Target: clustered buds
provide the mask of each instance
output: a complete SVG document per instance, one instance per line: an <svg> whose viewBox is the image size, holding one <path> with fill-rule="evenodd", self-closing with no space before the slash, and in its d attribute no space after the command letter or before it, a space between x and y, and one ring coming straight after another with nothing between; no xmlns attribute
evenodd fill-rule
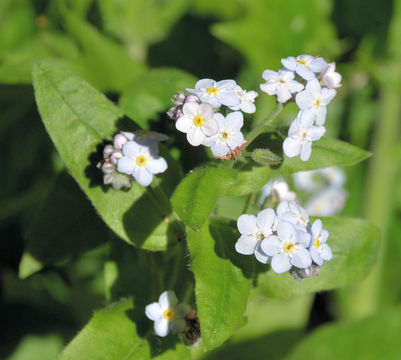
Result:
<svg viewBox="0 0 401 360"><path fill-rule="evenodd" d="M254 91L248 91L244 90L233 80L227 80L217 81L210 79L201 79L196 84L194 89L186 89L189 94L185 94L182 92L177 93L172 101L174 105L167 113L170 118L176 121L176 129L186 134L188 142L193 146L197 146L202 145L210 147L213 154L216 158L223 159L236 159L246 143L241 131L243 124L243 116L242 112L249 113L254 113L256 109L254 101L258 94ZM227 116L219 112L222 107L226 107Z"/></svg>
<svg viewBox="0 0 401 360"><path fill-rule="evenodd" d="M162 173L167 170L168 165L164 158L158 156L158 142L168 139L166 135L150 131L138 131L134 133L126 132L121 132L114 136L112 145L106 145L103 152L104 160L96 165L104 172L103 181L105 185L110 184L117 190L125 188L130 188L134 179L142 186L146 187L152 183L154 174Z"/></svg>
<svg viewBox="0 0 401 360"><path fill-rule="evenodd" d="M278 102L284 103L293 99L301 110L289 128L288 135L283 144L284 153L289 157L300 156L301 161L307 161L311 155L312 147L312 142L319 140L324 134L326 130L324 126L327 112L327 106L336 94L335 88L341 87L341 75L335 71L335 63L328 64L323 58L309 55L301 55L297 57L289 57L281 60L283 68L277 72L270 70L265 70L262 75L266 82L260 85L261 90L265 92L269 95L276 95ZM321 85L325 85L322 89Z"/></svg>

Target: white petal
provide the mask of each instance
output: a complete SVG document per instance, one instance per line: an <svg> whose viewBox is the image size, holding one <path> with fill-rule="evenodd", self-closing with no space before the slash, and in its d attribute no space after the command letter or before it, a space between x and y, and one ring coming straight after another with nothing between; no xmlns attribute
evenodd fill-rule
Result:
<svg viewBox="0 0 401 360"><path fill-rule="evenodd" d="M279 240L277 236L269 236L261 242L261 247L264 252L265 253L270 256L272 256L281 252L282 248L282 244L280 240Z"/></svg>
<svg viewBox="0 0 401 360"><path fill-rule="evenodd" d="M182 131L180 132L186 133L194 126L193 119L194 118L187 115L184 115L179 118L178 119L175 124L177 130Z"/></svg>
<svg viewBox="0 0 401 360"><path fill-rule="evenodd" d="M311 256L309 251L302 247L298 247L300 248L296 248L293 252L293 255L291 261L293 265L299 268L306 268L310 266L311 266L312 262Z"/></svg>
<svg viewBox="0 0 401 360"><path fill-rule="evenodd" d="M200 96L200 100L204 103L210 104L212 107L217 109L218 108L222 105L221 104L217 97L214 95L209 95L206 93L207 94L203 94Z"/></svg>
<svg viewBox="0 0 401 360"><path fill-rule="evenodd" d="M312 142L308 141L301 146L300 157L301 161L307 161L310 157L312 150Z"/></svg>
<svg viewBox="0 0 401 360"><path fill-rule="evenodd" d="M238 253L245 255L250 255L254 253L255 247L257 245L257 241L255 237L254 237L243 235L238 240L235 245L235 248Z"/></svg>
<svg viewBox="0 0 401 360"><path fill-rule="evenodd" d="M243 116L241 112L237 111L236 111L227 115L226 118L230 125L230 128L239 132L243 125Z"/></svg>
<svg viewBox="0 0 401 360"><path fill-rule="evenodd" d="M276 209L277 216L280 217L285 213L290 211L289 204L289 202L287 201L281 201L278 205Z"/></svg>
<svg viewBox="0 0 401 360"><path fill-rule="evenodd" d="M241 102L240 107L241 111L245 112L246 113L251 114L256 112L256 107L254 103L250 101L246 101L246 100Z"/></svg>
<svg viewBox="0 0 401 360"><path fill-rule="evenodd" d="M206 89L210 87L213 87L215 84L216 83L215 80L207 78L206 78L198 81L195 86L196 89Z"/></svg>
<svg viewBox="0 0 401 360"><path fill-rule="evenodd" d="M321 243L325 243L327 240L329 236L329 232L327 230L323 229L321 232L321 237L320 241Z"/></svg>
<svg viewBox="0 0 401 360"><path fill-rule="evenodd" d="M182 110L184 114L185 115L189 116L192 120L194 116L198 115L200 110L200 106L198 103L194 102L188 102L184 104Z"/></svg>
<svg viewBox="0 0 401 360"><path fill-rule="evenodd" d="M259 242L255 248L254 254L257 260L262 263L265 264L266 264L269 262L270 258L269 256L265 254L261 247L261 245Z"/></svg>
<svg viewBox="0 0 401 360"><path fill-rule="evenodd" d="M312 95L311 94L308 90L303 90L296 95L295 100L298 107L302 110L306 109L312 105L313 99Z"/></svg>
<svg viewBox="0 0 401 360"><path fill-rule="evenodd" d="M332 89L323 88L322 91L321 99L323 105L328 105L335 96L336 94L336 90Z"/></svg>
<svg viewBox="0 0 401 360"><path fill-rule="evenodd" d="M299 112L297 116L292 122L288 131L288 136L291 137L296 137L299 133L301 129L300 120L300 116L301 112Z"/></svg>
<svg viewBox="0 0 401 360"><path fill-rule="evenodd" d="M284 152L287 157L293 157L299 155L301 149L301 145L299 141L292 138L286 138L283 143L283 148Z"/></svg>
<svg viewBox="0 0 401 360"><path fill-rule="evenodd" d="M285 103L287 101L292 97L291 93L288 88L285 88L282 87L278 88L278 89L276 93L277 95L277 101L281 103Z"/></svg>
<svg viewBox="0 0 401 360"><path fill-rule="evenodd" d="M294 79L295 75L294 71L284 70L286 69L281 69L278 71L278 75L282 78L286 80L287 80L288 83L292 81Z"/></svg>
<svg viewBox="0 0 401 360"><path fill-rule="evenodd" d="M298 65L296 69L296 73L304 79L308 81L309 81L315 78L315 77L314 73L305 66L301 65Z"/></svg>
<svg viewBox="0 0 401 360"><path fill-rule="evenodd" d="M310 69L314 72L322 72L326 69L328 65L326 61L323 58L319 57L311 61L309 65L308 65Z"/></svg>
<svg viewBox="0 0 401 360"><path fill-rule="evenodd" d="M152 182L153 178L153 174L144 167L136 167L138 168L134 170L133 175L135 179L140 185L145 187L149 186Z"/></svg>
<svg viewBox="0 0 401 360"><path fill-rule="evenodd" d="M184 319L180 318L176 318L172 321L171 325L172 331L177 334L178 333L182 333L184 330L186 325L186 321Z"/></svg>
<svg viewBox="0 0 401 360"><path fill-rule="evenodd" d="M294 80L290 80L288 83L288 88L292 93L297 92L299 92L303 90L304 89L304 85Z"/></svg>
<svg viewBox="0 0 401 360"><path fill-rule="evenodd" d="M202 145L210 147L214 144L217 139L217 135L216 135L209 137L205 137L204 142L203 140Z"/></svg>
<svg viewBox="0 0 401 360"><path fill-rule="evenodd" d="M234 80L228 79L230 80L223 80L216 83L216 87L220 89L232 90L233 89L237 86L236 82Z"/></svg>
<svg viewBox="0 0 401 360"><path fill-rule="evenodd" d="M135 161L132 159L128 157L124 156L118 160L117 167L117 171L123 173L130 175L132 174L135 167Z"/></svg>
<svg viewBox="0 0 401 360"><path fill-rule="evenodd" d="M147 305L145 311L146 316L151 320L156 321L162 317L164 312L163 310L160 306L158 302L154 302L154 303Z"/></svg>
<svg viewBox="0 0 401 360"><path fill-rule="evenodd" d="M214 156L219 157L221 157L227 155L230 151L230 149L227 143L227 142L220 141L219 139L215 139L217 140L211 145L211 149Z"/></svg>
<svg viewBox="0 0 401 360"><path fill-rule="evenodd" d="M202 116L207 120L213 117L214 115L214 110L212 106L210 104L206 103L201 103L199 106L199 111Z"/></svg>
<svg viewBox="0 0 401 360"><path fill-rule="evenodd" d="M286 254L282 253L273 256L271 263L271 266L274 272L279 273L283 273L287 271L291 268L291 263L289 258Z"/></svg>
<svg viewBox="0 0 401 360"><path fill-rule="evenodd" d="M217 134L219 127L217 122L213 118L209 118L211 119L205 121L202 126L201 129L205 136L212 136L216 134Z"/></svg>
<svg viewBox="0 0 401 360"><path fill-rule="evenodd" d="M164 311L171 307L175 306L177 303L177 298L174 292L175 291L168 290L170 291L164 291L159 297L158 301L161 307Z"/></svg>
<svg viewBox="0 0 401 360"><path fill-rule="evenodd" d="M314 59L315 58L311 55L306 55L305 54L297 56L297 59L302 60L303 60L309 65Z"/></svg>
<svg viewBox="0 0 401 360"><path fill-rule="evenodd" d="M265 70L262 74L262 78L266 80L267 81L276 79L278 76L278 72L271 70Z"/></svg>
<svg viewBox="0 0 401 360"><path fill-rule="evenodd" d="M320 97L321 91L321 87L319 81L315 78L312 80L307 82L305 89L311 91L309 92L313 95L319 95Z"/></svg>
<svg viewBox="0 0 401 360"><path fill-rule="evenodd" d="M243 136L241 132L237 133L230 134L230 136L228 140L228 145L230 146L231 150L233 150L238 147L242 145L245 141L244 137Z"/></svg>
<svg viewBox="0 0 401 360"><path fill-rule="evenodd" d="M311 227L311 231L313 238L315 238L319 236L322 230L322 221L320 219L316 219L313 223Z"/></svg>
<svg viewBox="0 0 401 360"><path fill-rule="evenodd" d="M323 261L318 250L313 246L309 249L312 260L318 265L321 266L323 263Z"/></svg>
<svg viewBox="0 0 401 360"><path fill-rule="evenodd" d="M264 92L265 92L269 95L275 95L277 90L277 85L275 83L271 83L267 82L265 83L260 85L260 89Z"/></svg>
<svg viewBox="0 0 401 360"><path fill-rule="evenodd" d="M315 119L315 112L313 109L309 108L308 109L302 110L300 113L299 120L302 126L305 127L310 127L313 123Z"/></svg>
<svg viewBox="0 0 401 360"><path fill-rule="evenodd" d="M217 122L219 127L224 123L225 119L224 115L223 115L220 113L216 113L213 115L213 119Z"/></svg>
<svg viewBox="0 0 401 360"><path fill-rule="evenodd" d="M293 239L295 235L295 229L293 225L289 222L285 221L280 221L277 226L277 230L278 236L281 241L289 241Z"/></svg>
<svg viewBox="0 0 401 360"><path fill-rule="evenodd" d="M316 123L318 126L322 126L325 122L326 118L327 110L326 106L320 106L318 110L317 109L316 118Z"/></svg>
<svg viewBox="0 0 401 360"><path fill-rule="evenodd" d="M193 126L187 133L187 139L189 143L193 146L196 146L201 145L205 138L205 134L203 132L200 128L201 127Z"/></svg>
<svg viewBox="0 0 401 360"><path fill-rule="evenodd" d="M166 160L164 158L160 157L157 158L149 157L145 166L146 168L147 169L153 174L163 173L168 167Z"/></svg>
<svg viewBox="0 0 401 360"><path fill-rule="evenodd" d="M218 100L222 105L231 106L235 106L239 104L240 103L240 99L238 95L235 91L224 91L226 92L218 93L217 96Z"/></svg>
<svg viewBox="0 0 401 360"><path fill-rule="evenodd" d="M124 155L132 158L136 158L139 153L143 150L143 146L141 146L135 142L133 141L127 141L124 145L122 151Z"/></svg>
<svg viewBox="0 0 401 360"><path fill-rule="evenodd" d="M169 323L166 318L161 318L160 320L155 322L154 325L154 330L157 335L161 337L164 337L168 335L169 331Z"/></svg>
<svg viewBox="0 0 401 360"><path fill-rule="evenodd" d="M298 243L299 244L306 248L308 248L311 242L311 235L303 230L296 230L296 240Z"/></svg>
<svg viewBox="0 0 401 360"><path fill-rule="evenodd" d="M295 57L287 57L289 58L281 59L281 63L289 70L295 71L295 70L297 67L298 63L296 61Z"/></svg>
<svg viewBox="0 0 401 360"><path fill-rule="evenodd" d="M273 225L273 223L276 217L275 211L270 208L269 208L262 210L257 216L257 222L262 229L266 231L270 231Z"/></svg>
<svg viewBox="0 0 401 360"><path fill-rule="evenodd" d="M321 126L317 127L316 126L312 126L307 129L307 133L308 137L311 141L315 141L320 139L325 133L326 130L325 127Z"/></svg>
<svg viewBox="0 0 401 360"><path fill-rule="evenodd" d="M333 256L331 248L325 243L322 243L320 249L320 254L323 260L324 259L326 261L331 260Z"/></svg>
<svg viewBox="0 0 401 360"><path fill-rule="evenodd" d="M257 233L258 230L256 217L253 215L244 214L239 217L237 221L237 225L239 232L243 235L249 235Z"/></svg>
<svg viewBox="0 0 401 360"><path fill-rule="evenodd" d="M122 134L129 140L133 140L134 136L134 134L130 132L121 132L121 134Z"/></svg>
<svg viewBox="0 0 401 360"><path fill-rule="evenodd" d="M175 308L175 312L176 310L177 316L178 316L182 318L186 318L184 317L190 312L191 308L191 306L187 304L181 303L182 304L178 304Z"/></svg>

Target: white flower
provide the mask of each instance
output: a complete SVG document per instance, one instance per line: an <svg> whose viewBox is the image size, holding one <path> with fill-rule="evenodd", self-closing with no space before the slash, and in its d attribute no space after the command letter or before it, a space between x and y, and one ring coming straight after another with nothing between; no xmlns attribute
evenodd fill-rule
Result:
<svg viewBox="0 0 401 360"><path fill-rule="evenodd" d="M154 321L154 331L158 336L165 337L171 330L175 333L183 332L186 324L185 317L191 310L190 306L186 304L177 304L177 299L175 293L172 291L165 291L160 296L158 302L155 302L146 306L145 314L149 319Z"/></svg>
<svg viewBox="0 0 401 360"><path fill-rule="evenodd" d="M335 166L331 167L325 168L319 170L322 175L326 179L330 186L338 187L342 187L344 184L346 180L346 176L344 171L340 168Z"/></svg>
<svg viewBox="0 0 401 360"><path fill-rule="evenodd" d="M269 261L269 257L264 253L260 246L262 241L273 233L273 228L277 219L276 215L273 209L263 209L256 217L253 215L244 214L239 217L237 222L237 226L241 236L235 244L235 248L238 253L245 255L250 255L254 254L257 260L263 263L267 263Z"/></svg>
<svg viewBox="0 0 401 360"><path fill-rule="evenodd" d="M323 71L327 66L327 62L323 58L319 57L316 58L310 55L301 55L297 57L289 57L281 60L281 61L285 68L289 70L294 71L300 76L304 79L308 81L312 80L315 76L314 73L319 73Z"/></svg>
<svg viewBox="0 0 401 360"><path fill-rule="evenodd" d="M261 206L265 200L268 196L272 195L279 201L294 201L296 198L296 193L289 190L289 185L285 181L281 180L273 180L263 186L261 195L258 202Z"/></svg>
<svg viewBox="0 0 401 360"><path fill-rule="evenodd" d="M277 217L282 221L286 221L292 223L296 228L298 230L306 231L306 228L309 222L309 217L307 211L294 201L281 201L276 209Z"/></svg>
<svg viewBox="0 0 401 360"><path fill-rule="evenodd" d="M230 113L225 117L219 113L214 114L214 120L216 120L219 128L217 134L211 137L207 137L203 143L203 144L207 146L211 146L212 154L217 157L221 157L227 155L230 151L234 150L239 146L243 144L245 140L240 130L243 125L243 116L241 112L237 111Z"/></svg>
<svg viewBox="0 0 401 360"><path fill-rule="evenodd" d="M261 248L267 255L272 256L271 265L273 270L277 273L282 273L288 271L293 266L300 268L308 268L312 263L311 255L306 248L310 242L310 234L301 231L297 231L291 223L284 221L278 222L277 231L277 236L271 236L262 241Z"/></svg>
<svg viewBox="0 0 401 360"><path fill-rule="evenodd" d="M304 85L294 80L295 75L293 71L289 71L281 69L277 72L270 70L265 70L261 76L266 80L266 83L260 85L261 90L265 92L269 95L277 95L277 101L283 103L287 101L292 97L292 93L296 93L304 89Z"/></svg>
<svg viewBox="0 0 401 360"><path fill-rule="evenodd" d="M307 191L308 192L312 192L314 191L316 186L315 177L318 171L317 170L313 170L311 171L303 171L297 172L293 174L294 185L296 189L301 190Z"/></svg>
<svg viewBox="0 0 401 360"><path fill-rule="evenodd" d="M256 107L254 103L255 99L258 95L259 94L254 91L245 91L238 85L234 88L234 90L238 95L240 102L238 105L228 107L232 110L237 111L235 110L240 110L246 113L255 113L256 111Z"/></svg>
<svg viewBox="0 0 401 360"><path fill-rule="evenodd" d="M347 193L344 189L336 187L327 187L327 188L313 196L306 202L305 207L308 213L312 216L323 216L327 217L336 215L342 211L345 205L345 202L347 197Z"/></svg>
<svg viewBox="0 0 401 360"><path fill-rule="evenodd" d="M322 262L331 260L333 256L331 248L326 244L329 235L328 231L322 228L322 223L320 219L314 221L311 227L311 235L312 235L309 249L312 259L317 265L321 266L324 263Z"/></svg>
<svg viewBox="0 0 401 360"><path fill-rule="evenodd" d="M223 105L230 107L232 106L236 106L240 103L240 99L236 91L235 92L236 82L233 80L224 80L217 82L212 79L200 79L196 84L194 89L186 89L188 92L193 93L198 96L201 102L205 102L211 104L215 109Z"/></svg>
<svg viewBox="0 0 401 360"><path fill-rule="evenodd" d="M178 130L187 134L187 140L191 145L196 146L202 144L206 137L214 136L218 130L218 123L213 119L214 111L211 105L207 103L203 103L199 104L195 102L189 102L184 104L183 109L183 115L176 121L175 125Z"/></svg>
<svg viewBox="0 0 401 360"><path fill-rule="evenodd" d="M124 145L122 151L124 155L118 160L117 169L119 172L132 175L139 184L146 187L146 186L150 185L153 179L153 174L156 174L164 172L168 166L164 158L157 156L157 149L147 146L142 146L134 141L127 141Z"/></svg>
<svg viewBox="0 0 401 360"><path fill-rule="evenodd" d="M322 125L325 123L327 111L327 105L329 104L336 94L336 91L333 89L324 88L322 89L317 79L313 79L307 83L305 89L297 94L295 98L296 103L301 110L303 110L304 115L302 120L305 126L308 126L312 124L315 119L317 125Z"/></svg>
<svg viewBox="0 0 401 360"><path fill-rule="evenodd" d="M325 131L325 127L321 126L317 126L305 125L302 124L303 112L300 112L292 123L289 129L288 133L288 137L284 140L283 144L283 148L284 152L287 157L294 157L300 155L300 159L303 161L307 161L311 155L312 147L312 142L320 139L324 135Z"/></svg>
<svg viewBox="0 0 401 360"><path fill-rule="evenodd" d="M329 63L327 67L322 73L322 80L323 82L327 87L332 89L337 88L342 86L341 82L342 78L341 74L337 72L335 72L336 66L334 61L333 63Z"/></svg>

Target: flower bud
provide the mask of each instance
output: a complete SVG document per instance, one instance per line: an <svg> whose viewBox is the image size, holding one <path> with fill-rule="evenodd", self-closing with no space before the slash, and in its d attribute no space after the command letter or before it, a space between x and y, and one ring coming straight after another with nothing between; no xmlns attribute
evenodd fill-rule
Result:
<svg viewBox="0 0 401 360"><path fill-rule="evenodd" d="M123 145L127 142L127 138L122 134L121 133L114 136L113 143L115 149L120 150L122 149Z"/></svg>
<svg viewBox="0 0 401 360"><path fill-rule="evenodd" d="M110 157L110 161L114 164L117 164L119 158L120 159L122 157L122 153L118 151L114 152L113 152Z"/></svg>
<svg viewBox="0 0 401 360"><path fill-rule="evenodd" d="M104 173L106 174L110 174L114 172L115 170L115 165L107 161L105 161L102 166L101 168Z"/></svg>
<svg viewBox="0 0 401 360"><path fill-rule="evenodd" d="M105 159L109 157L114 151L114 149L112 145L106 145L103 151L103 156Z"/></svg>
<svg viewBox="0 0 401 360"><path fill-rule="evenodd" d="M341 82L342 78L342 77L339 73L335 71L336 66L334 62L333 63L329 63L327 67L322 73L322 80L323 82L327 87L332 89L337 88L342 86Z"/></svg>
<svg viewBox="0 0 401 360"><path fill-rule="evenodd" d="M191 95L187 95L184 102L186 103L189 102L195 102L199 103L200 102L198 97L196 95L190 94Z"/></svg>

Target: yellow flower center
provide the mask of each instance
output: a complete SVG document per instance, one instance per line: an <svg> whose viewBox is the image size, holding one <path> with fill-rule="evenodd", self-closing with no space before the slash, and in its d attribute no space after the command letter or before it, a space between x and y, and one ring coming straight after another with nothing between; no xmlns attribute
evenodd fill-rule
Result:
<svg viewBox="0 0 401 360"><path fill-rule="evenodd" d="M210 95L217 95L218 91L219 90L215 87L210 87L207 89L207 93Z"/></svg>
<svg viewBox="0 0 401 360"><path fill-rule="evenodd" d="M307 62L305 60L299 59L297 60L296 60L299 64L306 65L307 65Z"/></svg>
<svg viewBox="0 0 401 360"><path fill-rule="evenodd" d="M203 125L204 121L204 118L200 115L198 115L193 118L193 122L195 125L195 126L199 127Z"/></svg>
<svg viewBox="0 0 401 360"><path fill-rule="evenodd" d="M314 107L316 108L320 108L321 106L321 100L322 99L318 98L316 99L315 99L314 103Z"/></svg>
<svg viewBox="0 0 401 360"><path fill-rule="evenodd" d="M287 253L289 253L293 251L295 246L294 243L290 242L284 245L284 251Z"/></svg>
<svg viewBox="0 0 401 360"><path fill-rule="evenodd" d="M224 141L228 139L229 135L226 131L222 131L224 132L221 132L219 136L220 138L220 139Z"/></svg>
<svg viewBox="0 0 401 360"><path fill-rule="evenodd" d="M141 155L142 156L138 156L136 159L136 162L138 166L142 166L146 165L147 161L146 157Z"/></svg>
<svg viewBox="0 0 401 360"><path fill-rule="evenodd" d="M314 245L316 248L320 248L321 244L320 242L320 238L318 237L316 237L314 241Z"/></svg>
<svg viewBox="0 0 401 360"><path fill-rule="evenodd" d="M168 308L164 313L163 315L165 319L169 320L167 321L171 321L176 317L176 313L173 308Z"/></svg>
<svg viewBox="0 0 401 360"><path fill-rule="evenodd" d="M299 139L301 143L305 143L308 139L308 135L306 131L307 130L302 129L304 130L301 130L299 137ZM301 220L300 218L299 220Z"/></svg>

